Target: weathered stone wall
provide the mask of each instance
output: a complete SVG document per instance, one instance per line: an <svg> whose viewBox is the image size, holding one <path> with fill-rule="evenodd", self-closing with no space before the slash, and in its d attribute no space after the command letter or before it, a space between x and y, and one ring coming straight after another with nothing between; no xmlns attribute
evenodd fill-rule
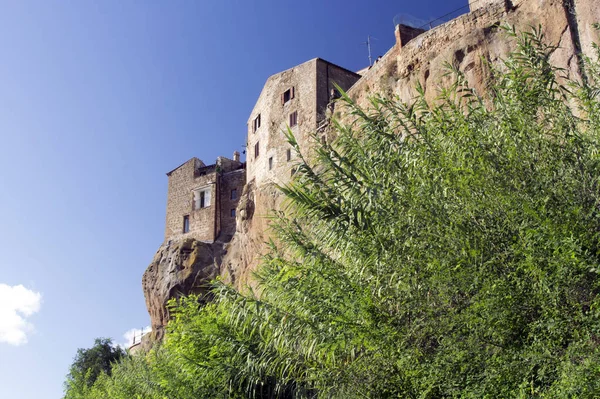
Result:
<svg viewBox="0 0 600 399"><path fill-rule="evenodd" d="M330 93L336 83L346 90L359 79L359 75L323 60L317 58L270 77L267 81L248 120L247 157L247 181L255 180L257 187L266 184L283 184L289 181L292 172L294 153L288 154L290 147L283 132L290 126L290 114L297 111L297 125L290 128L302 148L309 147L310 140L309 136L316 131L320 123L324 118L327 105L330 100ZM295 97L283 104L281 99L282 93L293 88ZM261 126L254 132L254 121L260 113ZM259 156L255 156L255 144L259 142Z"/></svg>
<svg viewBox="0 0 600 399"><path fill-rule="evenodd" d="M542 26L547 43L558 47L550 57L553 64L564 69L576 79L580 76L576 46L579 42L584 53L591 54L591 43L598 40L597 33L590 24L600 20L600 8L594 0L513 0L507 4L503 1L497 1L448 22L418 36L402 47L396 45L353 86L348 93L359 105L369 106L368 98L377 92L386 96L398 95L402 101L411 101L416 95L415 85L420 84L424 89L427 100L432 101L438 96L440 87L448 87L453 81L452 76L445 76L448 71L446 63L452 64L464 73L470 85L481 94L485 93L490 74L489 64L499 66L502 59L516 47L499 25L514 25L518 31L528 31L533 27Z"/></svg>
<svg viewBox="0 0 600 399"><path fill-rule="evenodd" d="M230 190L237 188L241 193L244 182L244 173L235 173L243 167L241 162L219 157L214 165L207 166L195 157L169 173L165 240L177 239L187 237L206 242L212 242L216 240L222 229L225 229L225 235L231 235L235 230L235 221L232 221L230 210L237 206L237 200L232 201L229 193L224 196L224 190ZM194 190L210 188L210 204L202 208L196 208L194 201ZM189 232L183 233L184 219L185 215L189 217Z"/></svg>
<svg viewBox="0 0 600 399"><path fill-rule="evenodd" d="M236 217L237 213L236 209L243 191L246 180L246 173L245 169L239 169L234 171L228 172L223 174L220 179L220 197L219 201L220 211L220 228L219 241L226 242L230 241L236 230ZM235 196L231 196L234 189L235 191ZM232 215L232 210L235 213Z"/></svg>
<svg viewBox="0 0 600 399"><path fill-rule="evenodd" d="M203 164L199 159L193 158L169 174L167 206L167 216L165 236L165 240L176 239L185 235L201 241L213 242L215 238L215 230L216 210L215 201L216 171L214 166L205 166L200 169L197 167ZM211 188L211 205L205 208L194 209L193 190L204 187ZM189 216L189 233L183 233L184 216ZM206 174L200 175L196 174L199 169Z"/></svg>
<svg viewBox="0 0 600 399"><path fill-rule="evenodd" d="M319 59L316 65L317 71L317 110L318 115L317 117L318 123L325 118L327 107L332 100L331 91L335 89L336 84L342 88L345 92L347 90L360 79L360 75L342 68L334 64Z"/></svg>
<svg viewBox="0 0 600 399"><path fill-rule="evenodd" d="M272 76L267 80L248 121L247 150L247 181L255 180L257 185L285 182L290 174L292 163L287 161L287 151L290 147L286 140L283 132L289 125L291 113L298 112L297 125L291 128L295 135L300 136L300 131L314 131L316 127L316 93L315 60L312 60ZM294 89L294 98L282 104L281 96L286 90ZM260 113L261 125L257 130L253 132L253 122ZM257 142L259 146L259 154L255 157L255 146ZM269 168L269 159L271 159L271 168Z"/></svg>
<svg viewBox="0 0 600 399"><path fill-rule="evenodd" d="M470 11L474 11L483 8L500 3L504 4L506 0L469 0L469 5Z"/></svg>

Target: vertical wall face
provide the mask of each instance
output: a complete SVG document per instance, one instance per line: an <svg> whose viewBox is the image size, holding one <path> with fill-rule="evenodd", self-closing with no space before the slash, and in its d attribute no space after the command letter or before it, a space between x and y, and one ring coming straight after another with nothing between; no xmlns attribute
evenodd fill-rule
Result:
<svg viewBox="0 0 600 399"><path fill-rule="evenodd" d="M216 198L217 177L215 166L199 167L203 164L196 159L192 159L169 174L166 227L165 234L165 240L176 238L186 235L202 241L215 241L215 222L217 213ZM194 190L205 189L210 191L210 205L200 208L194 204ZM184 232L184 219L187 215L189 232Z"/></svg>
<svg viewBox="0 0 600 399"><path fill-rule="evenodd" d="M484 8L492 4L504 4L506 0L469 0L469 7L471 12L472 12L479 9Z"/></svg>
<svg viewBox="0 0 600 399"><path fill-rule="evenodd" d="M396 46L401 47L407 44L411 40L415 38L421 34L425 32L425 29L417 28L413 28L413 27L401 24L397 24L395 30Z"/></svg>
<svg viewBox="0 0 600 399"><path fill-rule="evenodd" d="M236 230L236 209L243 191L246 180L246 169L239 169L234 171L228 172L223 174L220 179L220 233L218 237L220 241L229 241Z"/></svg>
<svg viewBox="0 0 600 399"><path fill-rule="evenodd" d="M270 77L267 81L248 121L247 158L247 181L255 180L257 186L266 183L284 184L290 180L295 156L283 133L289 126L300 146L303 150L310 147L309 135L317 131L319 124L325 117L327 106L331 99L330 94L334 87L334 82L345 90L351 87L361 76L320 59L315 59ZM282 95L293 88L293 98L282 102ZM289 117L296 112L297 125L293 126L293 120ZM260 128L255 122L260 114ZM256 156L256 146L258 142L258 156Z"/></svg>
<svg viewBox="0 0 600 399"><path fill-rule="evenodd" d="M341 86L342 90L347 91L361 76L359 75L323 60L318 59L317 66L317 85L318 89L317 98L317 111L318 115L317 119L321 120L325 118L327 107L332 100L331 91L335 89L335 85Z"/></svg>
<svg viewBox="0 0 600 399"><path fill-rule="evenodd" d="M290 128L300 142L305 142L304 133L315 131L317 126L316 111L316 60L312 60L298 66L270 77L267 81L248 121L247 151L246 156L248 182L254 179L257 186L266 183L281 183L289 180L294 159L292 150L292 159L288 160L287 154L290 147L283 133L288 127L290 123L290 115L296 112L297 125ZM282 95L293 88L293 97L282 103ZM260 115L260 127L254 129L254 121ZM255 150L258 142L258 157Z"/></svg>
<svg viewBox="0 0 600 399"><path fill-rule="evenodd" d="M214 165L206 166L199 160L195 158L169 173L169 183L167 203L167 215L165 235L165 240L176 239L184 236L207 242L214 242L219 236L225 240L235 232L235 215L230 211L236 207L245 183L245 171L241 162L219 157ZM233 199L231 191L236 189L236 195Z"/></svg>

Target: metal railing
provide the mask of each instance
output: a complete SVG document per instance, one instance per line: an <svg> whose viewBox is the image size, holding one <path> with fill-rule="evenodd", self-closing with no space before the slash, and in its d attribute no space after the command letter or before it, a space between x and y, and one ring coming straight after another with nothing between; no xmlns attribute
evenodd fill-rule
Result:
<svg viewBox="0 0 600 399"><path fill-rule="evenodd" d="M400 24L412 27L412 28L428 30L436 27L452 20L459 16L468 12L470 8L470 4L466 5L451 11L441 16L428 20L419 19L411 15L402 13L397 15L393 18L394 26L396 26ZM476 0L470 2L472 4L483 0Z"/></svg>

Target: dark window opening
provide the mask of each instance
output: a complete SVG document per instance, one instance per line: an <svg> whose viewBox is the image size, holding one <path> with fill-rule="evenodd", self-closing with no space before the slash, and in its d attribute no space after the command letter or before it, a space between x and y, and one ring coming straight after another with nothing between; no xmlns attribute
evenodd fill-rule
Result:
<svg viewBox="0 0 600 399"><path fill-rule="evenodd" d="M236 209L231 209L230 211L230 215L231 217L235 217L236 215Z"/></svg>
<svg viewBox="0 0 600 399"><path fill-rule="evenodd" d="M257 129L260 128L261 124L261 116L259 113L258 115L253 121L253 132L256 132Z"/></svg>
<svg viewBox="0 0 600 399"><path fill-rule="evenodd" d="M190 228L189 221L189 215L185 215L183 218L183 233L188 233L189 231L189 226Z"/></svg>
<svg viewBox="0 0 600 399"><path fill-rule="evenodd" d="M294 87L291 87L291 88L285 91L281 96L282 104L284 104L291 100L295 97L295 91Z"/></svg>
<svg viewBox="0 0 600 399"><path fill-rule="evenodd" d="M232 191L231 189L231 194L230 199L232 200L236 200L237 198L237 189L233 189Z"/></svg>
<svg viewBox="0 0 600 399"><path fill-rule="evenodd" d="M291 149L287 149L286 152L286 160L289 162L291 159Z"/></svg>
<svg viewBox="0 0 600 399"><path fill-rule="evenodd" d="M298 112L296 111L294 111L294 112L290 114L289 119L289 126L292 127L297 125Z"/></svg>
<svg viewBox="0 0 600 399"><path fill-rule="evenodd" d="M201 191L200 194L200 199L199 206L200 208L204 208L206 206L205 203L205 191Z"/></svg>
<svg viewBox="0 0 600 399"><path fill-rule="evenodd" d="M273 157L269 157L269 161L268 159L269 165L269 170L271 170L273 166Z"/></svg>
<svg viewBox="0 0 600 399"><path fill-rule="evenodd" d="M255 145L254 150L254 154L255 158L259 156L259 143L258 141Z"/></svg>
<svg viewBox="0 0 600 399"><path fill-rule="evenodd" d="M326 145L327 141L326 136L324 135L322 136L321 137L321 143L322 145Z"/></svg>
<svg viewBox="0 0 600 399"><path fill-rule="evenodd" d="M293 167L291 170L291 177L292 177L296 174L297 170L297 168Z"/></svg>

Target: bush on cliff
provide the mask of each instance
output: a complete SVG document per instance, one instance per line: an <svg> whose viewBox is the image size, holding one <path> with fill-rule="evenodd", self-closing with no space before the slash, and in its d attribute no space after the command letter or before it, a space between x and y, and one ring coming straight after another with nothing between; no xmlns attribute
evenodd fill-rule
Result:
<svg viewBox="0 0 600 399"><path fill-rule="evenodd" d="M427 104L421 94L412 105L374 97L368 111L343 98L357 122L350 126L335 124L336 142L316 148L316 159L300 163L293 183L281 188L289 199L289 209L274 216L274 227L279 237L257 273L258 292L241 293L216 282L213 302L201 308L193 297L177 305L165 343L143 361L147 393L132 391L131 397L156 398L256 398L517 397L595 397L600 391L600 96L598 59L586 66L588 78L583 84L556 78L559 72L548 63L552 48L545 46L538 30L518 36L508 32L518 43L517 49L493 75L486 98L479 98L458 73L456 85L442 92L436 105ZM115 372L97 381L123 387L130 378ZM126 361L116 369L134 369Z"/></svg>

